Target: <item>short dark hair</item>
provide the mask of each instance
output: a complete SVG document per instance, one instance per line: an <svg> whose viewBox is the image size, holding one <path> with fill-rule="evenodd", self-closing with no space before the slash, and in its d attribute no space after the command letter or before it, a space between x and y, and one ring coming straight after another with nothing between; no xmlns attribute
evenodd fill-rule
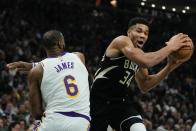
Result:
<svg viewBox="0 0 196 131"><path fill-rule="evenodd" d="M12 122L8 127L8 131L12 131L12 128L16 128L14 127L18 124L19 125L21 124L18 122Z"/></svg>
<svg viewBox="0 0 196 131"><path fill-rule="evenodd" d="M43 39L42 43L45 48L49 49L54 46L58 44L59 42L63 40L64 42L64 37L62 33L60 31L54 30L50 30L49 32L48 30L45 34L44 32Z"/></svg>
<svg viewBox="0 0 196 131"><path fill-rule="evenodd" d="M129 28L134 25L139 24L143 24L149 27L150 25L150 24L147 19L146 19L142 17L135 17L131 19L130 20L128 24L128 28Z"/></svg>

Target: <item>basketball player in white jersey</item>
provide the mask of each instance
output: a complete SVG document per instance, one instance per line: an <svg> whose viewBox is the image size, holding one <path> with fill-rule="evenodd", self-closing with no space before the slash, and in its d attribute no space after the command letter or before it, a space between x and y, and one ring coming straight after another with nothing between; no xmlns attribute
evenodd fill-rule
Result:
<svg viewBox="0 0 196 131"><path fill-rule="evenodd" d="M32 116L36 119L41 121L40 125L33 130L40 131L88 131L90 118L89 113L90 108L89 107L89 95L88 74L87 70L84 64L84 56L79 53L76 54L72 53L64 52L65 45L63 36L61 32L55 30L51 30L44 34L42 43L45 50L47 54L47 58L43 60L35 67L30 70L28 78L29 98L31 106L31 110ZM45 105L45 107L42 106Z"/></svg>
<svg viewBox="0 0 196 131"><path fill-rule="evenodd" d="M191 131L196 131L196 121L192 127Z"/></svg>

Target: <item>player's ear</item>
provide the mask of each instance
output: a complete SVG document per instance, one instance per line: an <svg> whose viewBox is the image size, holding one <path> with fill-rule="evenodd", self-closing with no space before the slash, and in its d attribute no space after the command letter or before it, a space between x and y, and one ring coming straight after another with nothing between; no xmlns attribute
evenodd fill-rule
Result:
<svg viewBox="0 0 196 131"><path fill-rule="evenodd" d="M129 34L130 30L128 28L127 32L127 36Z"/></svg>
<svg viewBox="0 0 196 131"><path fill-rule="evenodd" d="M131 35L130 34L130 31L132 30L128 29L127 32L127 36Z"/></svg>
<svg viewBox="0 0 196 131"><path fill-rule="evenodd" d="M64 49L64 48L63 44L59 41L57 44L58 48L60 49Z"/></svg>

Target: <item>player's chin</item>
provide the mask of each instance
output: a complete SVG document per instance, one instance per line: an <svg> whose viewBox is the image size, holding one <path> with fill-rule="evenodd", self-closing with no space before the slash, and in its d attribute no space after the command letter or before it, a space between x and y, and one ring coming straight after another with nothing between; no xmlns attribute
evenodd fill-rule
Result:
<svg viewBox="0 0 196 131"><path fill-rule="evenodd" d="M143 45L137 44L137 48L138 48L142 49L143 47Z"/></svg>

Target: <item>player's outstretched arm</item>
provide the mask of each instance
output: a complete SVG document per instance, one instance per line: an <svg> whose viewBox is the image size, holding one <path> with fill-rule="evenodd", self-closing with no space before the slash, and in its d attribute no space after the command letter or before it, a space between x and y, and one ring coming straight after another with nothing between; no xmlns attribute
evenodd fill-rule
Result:
<svg viewBox="0 0 196 131"><path fill-rule="evenodd" d="M171 53L174 51L175 51L182 47L187 45L188 37L187 35L181 33L177 35L176 35L170 39L171 40L167 42L167 46L164 47L159 50L154 52L144 53L141 49L137 48L135 48L132 42L129 37L124 36L120 36L114 39L106 51L106 55L109 56L113 56L110 54L115 54L119 53L120 54L121 52L128 58L136 63L140 66L146 68L152 67L153 66L159 63L163 60ZM109 50L111 51L108 51Z"/></svg>
<svg viewBox="0 0 196 131"><path fill-rule="evenodd" d="M27 72L31 70L34 65L34 63L30 63L22 61L17 61L19 62L13 62L6 65L7 68L11 70L15 70L21 72L19 71L26 72Z"/></svg>

